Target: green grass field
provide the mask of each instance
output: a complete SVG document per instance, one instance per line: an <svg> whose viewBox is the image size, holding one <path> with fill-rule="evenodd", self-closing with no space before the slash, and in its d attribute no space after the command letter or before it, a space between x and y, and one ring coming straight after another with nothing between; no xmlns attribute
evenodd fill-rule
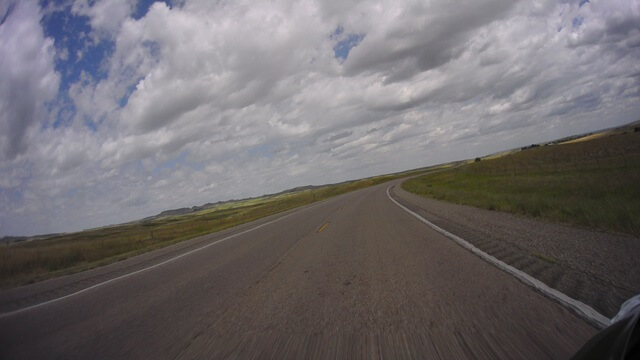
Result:
<svg viewBox="0 0 640 360"><path fill-rule="evenodd" d="M0 288L6 288L101 266L152 250L202 235L219 231L264 217L335 196L420 172L417 170L408 172L375 177L301 191L224 203L212 208L198 212L184 215L163 217L148 221L137 222L61 235L43 240L20 242L0 246Z"/></svg>
<svg viewBox="0 0 640 360"><path fill-rule="evenodd" d="M405 190L427 197L493 210L504 211L592 228L640 236L640 132L621 130L607 135L586 140L531 148L498 158L472 162L452 170L418 177L404 182L402 186Z"/></svg>

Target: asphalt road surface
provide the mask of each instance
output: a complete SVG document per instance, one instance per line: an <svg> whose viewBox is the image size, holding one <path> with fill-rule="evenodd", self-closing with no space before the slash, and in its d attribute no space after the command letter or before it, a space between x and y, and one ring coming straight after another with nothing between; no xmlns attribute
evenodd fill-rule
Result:
<svg viewBox="0 0 640 360"><path fill-rule="evenodd" d="M222 233L215 234L99 269L0 293L0 351L1 359L80 359L305 358L547 359L567 359L598 331L572 313L413 218L389 200L386 191L390 184L382 184Z"/></svg>

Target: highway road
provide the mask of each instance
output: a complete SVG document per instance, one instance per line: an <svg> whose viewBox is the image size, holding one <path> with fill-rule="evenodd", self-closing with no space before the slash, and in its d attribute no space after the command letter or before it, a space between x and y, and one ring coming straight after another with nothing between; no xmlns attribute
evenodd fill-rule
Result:
<svg viewBox="0 0 640 360"><path fill-rule="evenodd" d="M73 359L310 358L547 359L567 359L598 330L546 297L423 224L392 202L387 193L388 183L351 193L220 233L210 235L109 266L0 293L0 359Z"/></svg>

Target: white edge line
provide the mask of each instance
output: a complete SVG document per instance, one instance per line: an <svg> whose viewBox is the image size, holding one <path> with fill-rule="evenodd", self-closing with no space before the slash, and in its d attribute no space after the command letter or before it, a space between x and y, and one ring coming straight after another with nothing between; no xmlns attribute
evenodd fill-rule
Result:
<svg viewBox="0 0 640 360"><path fill-rule="evenodd" d="M425 219L421 216L401 204L391 197L390 193L391 185L387 189L387 195L389 199L402 209L422 222L443 235L453 240L461 246L507 273L515 277L522 282L561 304L569 309L588 322L600 328L603 328L609 325L611 320L598 312L590 306L572 298L561 292L548 286L539 280L520 270L519 270L484 252L462 238L443 229Z"/></svg>
<svg viewBox="0 0 640 360"><path fill-rule="evenodd" d="M110 279L64 296L26 307L0 314L0 319L48 305L77 295L116 281L166 264L193 253L204 249L219 243L255 230L271 224L306 210L310 208L307 207L257 226L226 237L187 252L148 267Z"/></svg>

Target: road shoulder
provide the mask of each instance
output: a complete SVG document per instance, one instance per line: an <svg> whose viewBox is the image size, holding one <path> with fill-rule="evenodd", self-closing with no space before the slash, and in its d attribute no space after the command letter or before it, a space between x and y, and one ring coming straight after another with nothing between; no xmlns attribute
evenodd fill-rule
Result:
<svg viewBox="0 0 640 360"><path fill-rule="evenodd" d="M486 210L424 198L406 191L399 186L394 186L391 193L394 198L410 209L436 225L464 239L481 250L543 282L550 287L586 304L608 317L612 317L626 299L640 292L640 259L635 255L640 254L640 239L629 236L600 232L537 220L506 213Z"/></svg>

